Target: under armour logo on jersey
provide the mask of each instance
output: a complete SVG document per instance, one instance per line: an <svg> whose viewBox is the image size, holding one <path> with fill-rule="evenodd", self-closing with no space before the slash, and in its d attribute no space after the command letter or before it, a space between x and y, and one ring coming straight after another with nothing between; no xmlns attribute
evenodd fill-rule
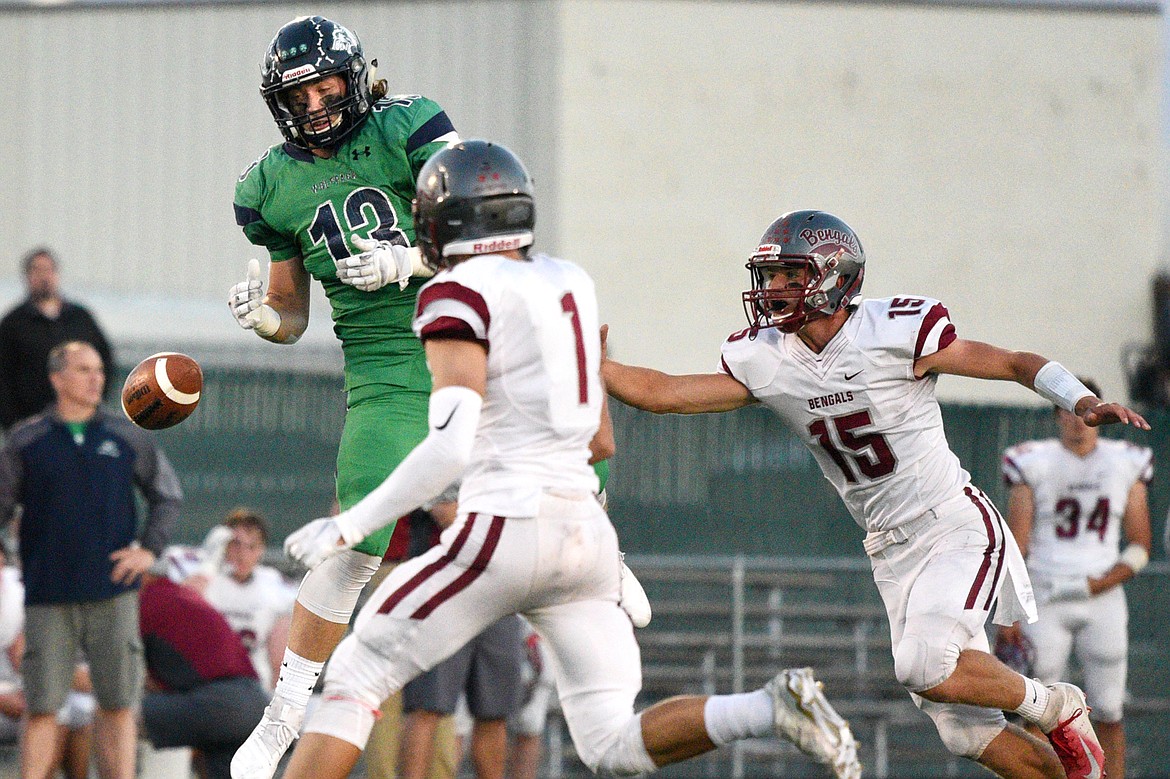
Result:
<svg viewBox="0 0 1170 779"><path fill-rule="evenodd" d="M98 448L96 453L99 455L117 458L120 457L121 453L119 448L113 440L105 440Z"/></svg>
<svg viewBox="0 0 1170 779"><path fill-rule="evenodd" d="M367 145L360 151L356 148L351 151L351 156L354 161L359 160L360 156L370 157L372 155L371 151L371 147Z"/></svg>

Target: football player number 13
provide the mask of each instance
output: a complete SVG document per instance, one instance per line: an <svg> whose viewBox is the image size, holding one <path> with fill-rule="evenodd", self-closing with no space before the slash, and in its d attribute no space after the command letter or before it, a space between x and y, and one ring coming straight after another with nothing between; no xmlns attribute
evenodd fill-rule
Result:
<svg viewBox="0 0 1170 779"><path fill-rule="evenodd" d="M896 468L897 460L883 435L877 432L865 432L860 429L874 425L869 411L865 410L826 419L818 419L808 426L809 431L842 472L848 482L855 483L862 477L874 480L891 474Z"/></svg>

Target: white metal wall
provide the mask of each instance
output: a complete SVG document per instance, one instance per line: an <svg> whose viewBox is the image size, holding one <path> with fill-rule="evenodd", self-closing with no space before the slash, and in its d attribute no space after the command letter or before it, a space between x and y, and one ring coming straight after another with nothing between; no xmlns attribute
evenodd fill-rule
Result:
<svg viewBox="0 0 1170 779"><path fill-rule="evenodd" d="M0 117L0 176L0 229L5 247L0 256L0 294L19 295L17 259L30 245L45 242L59 249L66 292L96 303L102 321L117 335L132 337L139 327L182 336L197 327L207 339L249 343L257 339L239 330L222 309L227 287L241 277L247 258L258 255L235 225L231 204L236 176L280 137L258 92L260 60L274 32L285 22L313 9L292 3L280 4L19 10L0 10L0 48L11 60L4 95L11 108ZM555 9L551 4L509 0L480 0L471 2L329 3L327 14L355 30L394 93L422 93L441 103L463 135L493 138L511 146L526 159L539 182L551 176L554 71ZM331 340L325 299L316 285L309 340ZM555 231L555 189L541 205L542 224ZM169 317L158 299L185 302ZM124 295L136 298L130 311L118 305ZM141 296L154 297L153 305L142 306Z"/></svg>
<svg viewBox="0 0 1170 779"><path fill-rule="evenodd" d="M859 232L869 260L865 290L872 297L906 292L935 296L947 303L961 335L1043 353L1101 379L1109 395L1125 393L1118 358L1121 343L1150 337L1149 277L1159 259L1161 20L1156 13L942 7L923 4L718 2L610 0L564 4L563 141L560 172L566 253L590 264L598 277L615 355L670 371L707 371L717 366L720 341L745 325L738 298L748 279L742 264L769 222L787 210L813 207L834 211ZM1029 402L1020 388L948 377L939 384L944 397Z"/></svg>
<svg viewBox="0 0 1170 779"><path fill-rule="evenodd" d="M1161 39L1156 13L942 7L919 4L655 0L416 0L328 4L327 13L356 30L396 92L426 93L444 106L463 135L499 139L523 155L538 178L540 242L594 271L618 356L674 371L708 370L716 364L719 342L742 323L738 297L748 278L742 262L769 221L792 207L822 207L836 212L858 229L870 258L867 294L922 293L944 299L963 335L1043 352L1102 379L1109 394L1123 392L1117 354L1123 341L1149 338L1149 276L1159 259ZM309 9L298 3L0 11L0 49L9 60L0 171L0 306L18 294L17 256L32 243L49 242L62 254L67 292L98 303L99 314L119 339L142 329L252 344L222 312L222 295L255 253L234 226L229 202L237 173L279 137L257 92L259 57L278 25ZM949 378L941 384L946 397L1026 401L1026 392ZM124 297L154 297L154 306L124 309ZM328 323L317 319L308 338L329 341Z"/></svg>

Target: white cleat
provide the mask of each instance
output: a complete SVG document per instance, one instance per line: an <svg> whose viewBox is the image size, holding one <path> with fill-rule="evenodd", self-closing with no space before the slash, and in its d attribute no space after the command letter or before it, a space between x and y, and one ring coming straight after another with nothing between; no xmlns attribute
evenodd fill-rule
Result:
<svg viewBox="0 0 1170 779"><path fill-rule="evenodd" d="M772 697L774 708L774 728L777 736L791 742L807 755L831 767L837 779L861 779L861 767L857 757L857 744L846 721L832 707L823 695L821 683L816 680L810 668L784 670L765 685L765 689Z"/></svg>
<svg viewBox="0 0 1170 779"><path fill-rule="evenodd" d="M619 604L628 615L635 628L643 628L651 622L652 611L648 598L640 583L626 564L622 562L620 575Z"/></svg>
<svg viewBox="0 0 1170 779"><path fill-rule="evenodd" d="M274 696L264 713L261 720L244 743L235 752L230 765L231 779L272 779L282 757L298 736L305 712L289 705L279 696Z"/></svg>
<svg viewBox="0 0 1170 779"><path fill-rule="evenodd" d="M1057 683L1049 686L1054 695L1063 695L1063 700L1055 728L1046 734L1060 760L1068 779L1102 779L1105 775L1105 760L1102 748L1088 717L1090 709L1086 704L1084 692L1073 684Z"/></svg>

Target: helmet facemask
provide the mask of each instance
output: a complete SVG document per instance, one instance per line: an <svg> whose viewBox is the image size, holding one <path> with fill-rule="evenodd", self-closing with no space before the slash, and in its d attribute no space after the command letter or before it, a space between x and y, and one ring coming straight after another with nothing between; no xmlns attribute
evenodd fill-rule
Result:
<svg viewBox="0 0 1170 779"><path fill-rule="evenodd" d="M264 95L277 125L284 136L295 145L305 149L318 148L334 149L351 134L368 111L371 104L367 90L356 89L356 78L347 69L341 73L344 92L335 96L327 96L322 99L324 106L313 112L295 105L290 105L290 93L293 87L309 84L336 74L330 73L316 75L312 78L285 86L271 95ZM323 119L328 119L328 126L314 130L312 125ZM361 68L363 78L365 69L363 62ZM355 61L351 61L352 66L360 65Z"/></svg>
<svg viewBox="0 0 1170 779"><path fill-rule="evenodd" d="M751 257L746 266L752 275L752 289L743 293L745 312L753 328L776 327L787 333L796 332L809 321L833 314L839 306L833 303L834 297L830 293L844 280L837 269L846 250L840 248L827 257L819 254L803 255L787 255L779 253L780 247L772 245L762 245ZM790 269L802 269L806 271L804 285L771 287L776 275Z"/></svg>

